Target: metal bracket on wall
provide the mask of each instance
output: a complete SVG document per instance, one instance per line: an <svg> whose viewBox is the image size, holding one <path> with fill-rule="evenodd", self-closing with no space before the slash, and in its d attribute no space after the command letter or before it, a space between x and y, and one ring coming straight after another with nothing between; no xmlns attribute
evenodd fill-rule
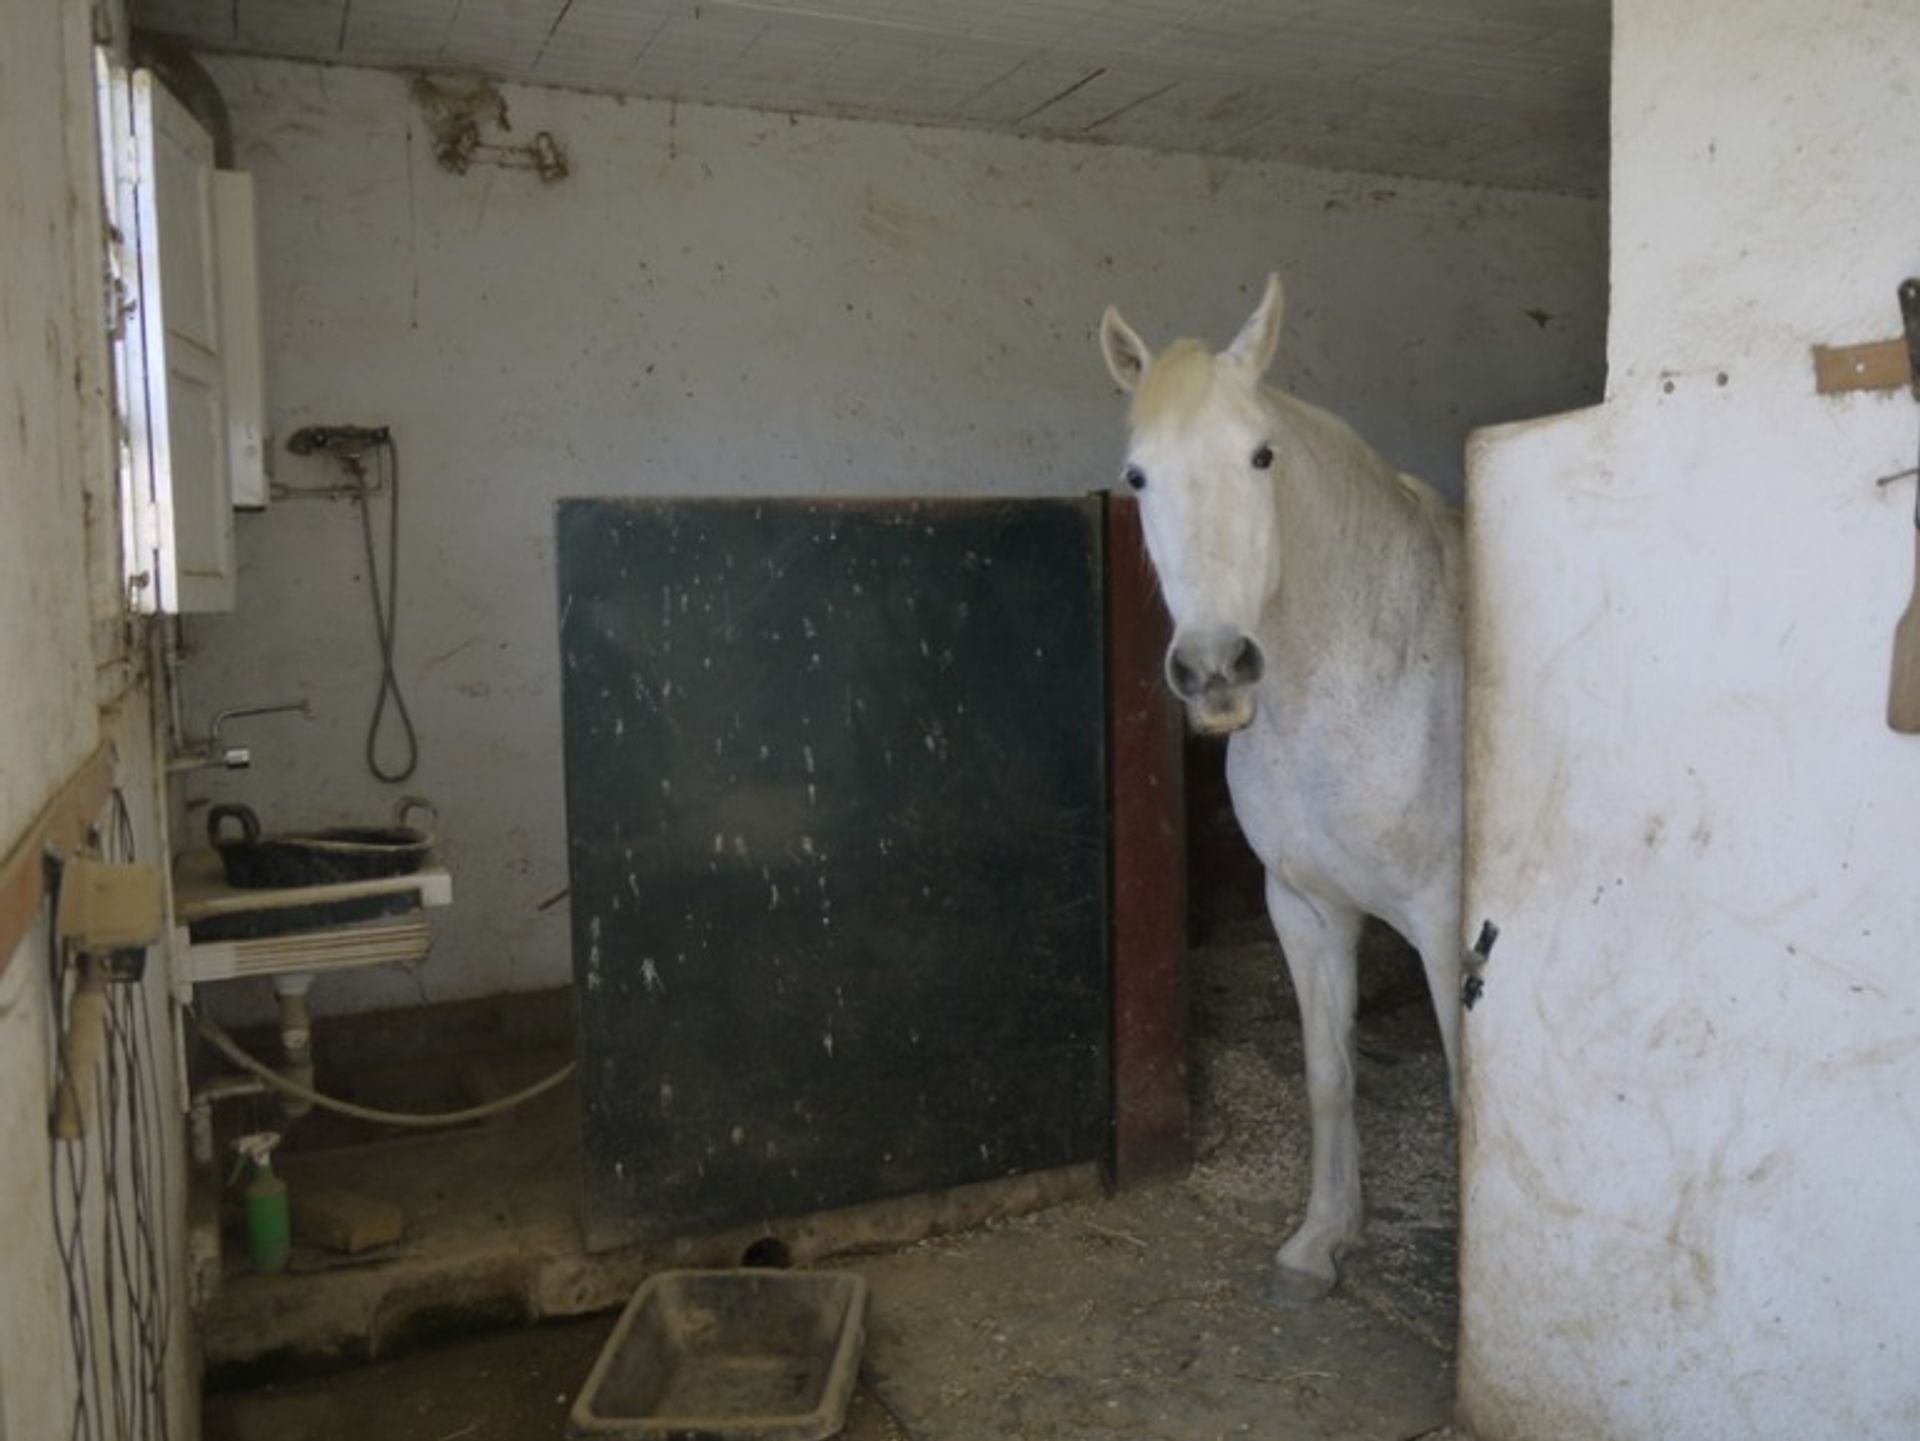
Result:
<svg viewBox="0 0 1920 1441"><path fill-rule="evenodd" d="M1864 390L1874 391L1910 387L1920 399L1920 278L1910 278L1901 284L1898 291L1905 332L1900 338L1843 346L1814 345L1812 352L1817 394L1828 395Z"/></svg>
<svg viewBox="0 0 1920 1441"><path fill-rule="evenodd" d="M526 145L516 146L488 143L481 140L478 127L469 121L436 146L436 157L443 167L457 174L464 174L475 163L491 164L499 168L533 170L543 181L550 182L565 178L571 173L567 153L549 131L539 131Z"/></svg>
<svg viewBox="0 0 1920 1441"><path fill-rule="evenodd" d="M1887 714L1888 727L1899 734L1920 734L1920 487L1916 487L1914 516L1915 534L1915 568L1913 588L1907 607L1896 623ZM1909 277L1900 284L1897 294L1903 322L1905 358L1908 366L1911 392L1920 401L1920 278ZM1920 474L1920 463L1902 474Z"/></svg>
<svg viewBox="0 0 1920 1441"><path fill-rule="evenodd" d="M1898 286L1897 297L1904 327L1904 347L1910 390L1916 400L1920 402L1920 277L1909 277ZM1920 464L1877 477L1875 486L1882 487L1920 474ZM1920 492L1916 492L1916 524L1920 526Z"/></svg>
<svg viewBox="0 0 1920 1441"><path fill-rule="evenodd" d="M1910 389L1916 400L1920 400L1920 278L1909 277L1898 287L1898 298L1903 320L1907 356L1910 373Z"/></svg>

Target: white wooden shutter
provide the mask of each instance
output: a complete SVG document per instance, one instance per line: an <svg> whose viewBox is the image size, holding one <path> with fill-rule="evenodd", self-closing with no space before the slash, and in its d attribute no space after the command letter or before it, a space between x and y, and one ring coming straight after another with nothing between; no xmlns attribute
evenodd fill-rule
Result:
<svg viewBox="0 0 1920 1441"><path fill-rule="evenodd" d="M128 606L144 614L157 610L158 540L152 503L145 400L144 349L140 339L137 192L138 163L133 142L130 77L106 47L96 48L96 85L104 199L107 216L107 276L118 499L121 568Z"/></svg>
<svg viewBox="0 0 1920 1441"><path fill-rule="evenodd" d="M269 449L267 441L263 343L257 251L255 194L252 176L238 171L216 171L213 177L219 290L232 505L247 509L265 508L269 498Z"/></svg>
<svg viewBox="0 0 1920 1441"><path fill-rule="evenodd" d="M235 593L232 498L217 266L212 138L145 70L136 70L129 86L133 215L137 233L139 291L134 318L145 397L130 396L135 505L147 511L135 526L140 561L151 564L151 584L133 591L142 608L171 612L232 610Z"/></svg>

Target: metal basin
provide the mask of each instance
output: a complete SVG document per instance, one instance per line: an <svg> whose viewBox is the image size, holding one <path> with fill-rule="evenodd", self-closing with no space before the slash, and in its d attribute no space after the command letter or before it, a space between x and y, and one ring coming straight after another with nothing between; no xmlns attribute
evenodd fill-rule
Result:
<svg viewBox="0 0 1920 1441"><path fill-rule="evenodd" d="M263 835L257 815L245 804L223 804L212 807L208 816L208 839L218 853L229 885L244 889L265 889L333 884L411 874L425 863L434 842L432 831L405 824L412 812L424 812L431 827L434 808L419 797L401 799L394 826L335 827L306 832Z"/></svg>

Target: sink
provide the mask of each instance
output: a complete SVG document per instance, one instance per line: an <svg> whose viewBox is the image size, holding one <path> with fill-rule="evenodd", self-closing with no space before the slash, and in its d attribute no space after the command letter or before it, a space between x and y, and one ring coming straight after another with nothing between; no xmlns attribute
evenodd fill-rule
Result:
<svg viewBox="0 0 1920 1441"><path fill-rule="evenodd" d="M433 845L431 804L417 797L404 797L398 804L395 823L388 826L343 826L281 834L263 834L261 824L250 806L233 803L214 805L208 813L207 830L210 844L218 852L228 884L240 889L274 889L366 880L415 872L424 863ZM428 829L418 829L406 822L417 811L429 816Z"/></svg>

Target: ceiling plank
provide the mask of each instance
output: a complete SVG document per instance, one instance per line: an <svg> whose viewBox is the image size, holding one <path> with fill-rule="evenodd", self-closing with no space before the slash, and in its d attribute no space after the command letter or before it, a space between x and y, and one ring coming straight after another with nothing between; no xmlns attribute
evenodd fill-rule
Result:
<svg viewBox="0 0 1920 1441"><path fill-rule="evenodd" d="M511 0L132 0L137 21L204 47L378 66L467 70L506 80L753 107L933 123L1577 193L1600 193L1607 177L1608 0L1057 0Z"/></svg>

